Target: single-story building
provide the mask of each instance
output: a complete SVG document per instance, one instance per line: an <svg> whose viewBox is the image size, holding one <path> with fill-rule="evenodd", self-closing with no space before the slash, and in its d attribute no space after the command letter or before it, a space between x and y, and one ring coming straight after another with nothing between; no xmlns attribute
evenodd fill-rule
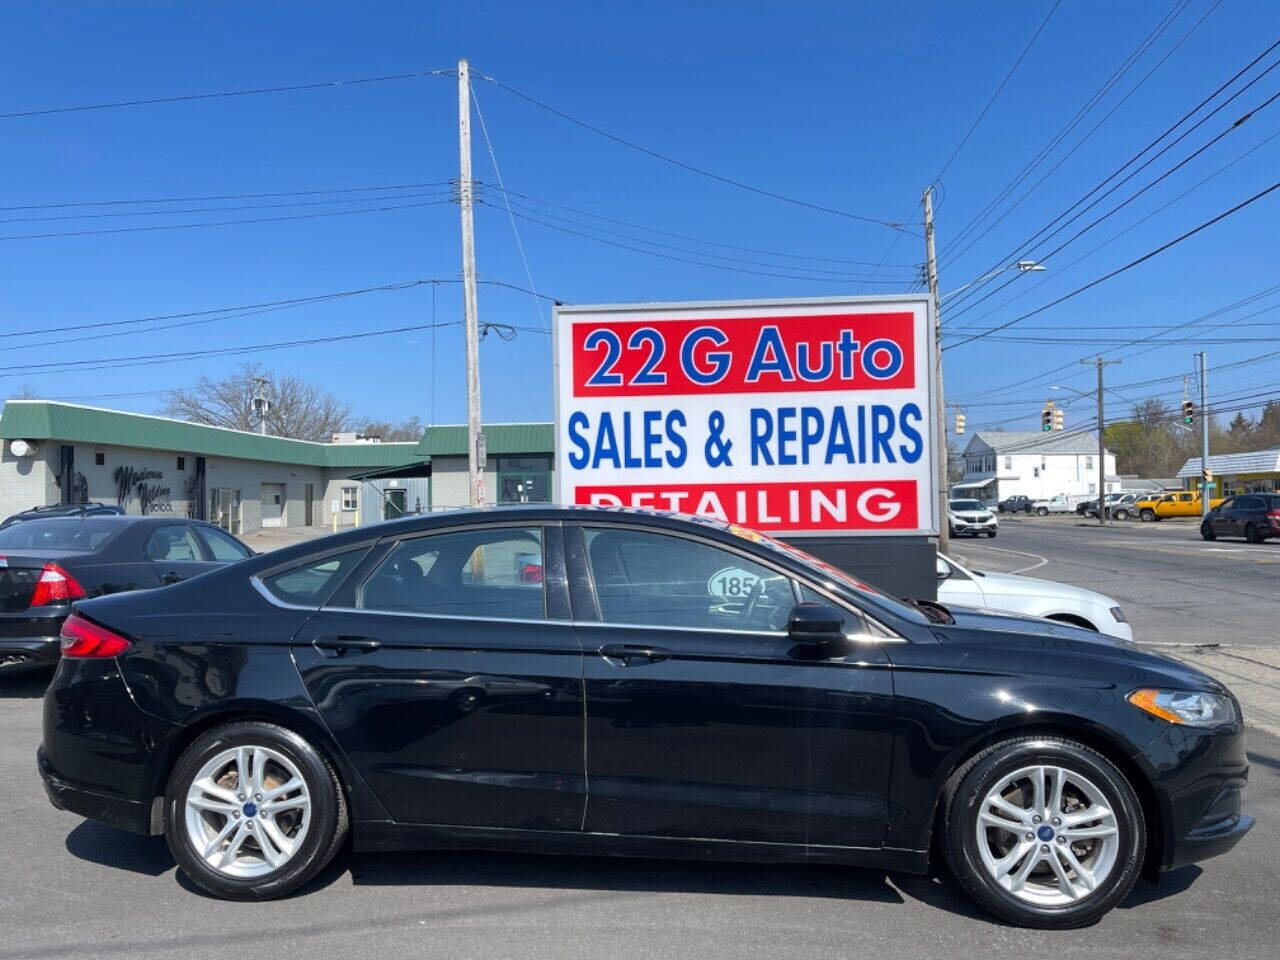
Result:
<svg viewBox="0 0 1280 960"><path fill-rule="evenodd" d="M1252 452L1208 456L1208 465L1214 476L1217 486L1214 496L1232 496L1245 493L1280 492L1280 447ZM1188 459L1176 476L1186 490L1196 490L1202 474L1201 457Z"/></svg>
<svg viewBox="0 0 1280 960"><path fill-rule="evenodd" d="M980 431L972 435L963 453L965 470L962 481L951 485L951 496L980 500L991 505L1013 495L1025 495L1035 499L1046 499L1061 494L1080 496L1098 493L1098 442L1096 434L1016 431ZM1120 478L1115 477L1115 455L1105 452L1105 493L1122 490Z"/></svg>
<svg viewBox="0 0 1280 960"><path fill-rule="evenodd" d="M409 513L465 507L468 500L466 427L429 427L420 441L316 443L182 421L169 418L42 400L9 400L0 415L0 519L37 505L91 501L113 503L130 513L182 515L214 521L232 533L248 533L263 527L335 526L365 525ZM551 424L486 424L486 481L490 503L550 500L553 430Z"/></svg>

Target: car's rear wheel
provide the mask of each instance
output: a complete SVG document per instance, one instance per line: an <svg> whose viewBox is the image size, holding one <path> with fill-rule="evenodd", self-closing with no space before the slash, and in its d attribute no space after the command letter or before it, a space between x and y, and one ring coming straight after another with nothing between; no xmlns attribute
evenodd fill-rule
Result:
<svg viewBox="0 0 1280 960"><path fill-rule="evenodd" d="M1264 539L1259 533L1258 527L1252 523L1247 523L1244 530L1244 535L1247 542L1252 543L1261 543Z"/></svg>
<svg viewBox="0 0 1280 960"><path fill-rule="evenodd" d="M1216 534L1211 524L1208 520L1202 522L1200 530L1202 538L1207 541L1212 541L1216 539Z"/></svg>
<svg viewBox="0 0 1280 960"><path fill-rule="evenodd" d="M994 745L975 756L950 779L946 799L943 846L949 865L965 889L985 908L1011 923L1038 928L1075 928L1094 922L1127 896L1139 875L1145 844L1145 825L1137 797L1124 775L1104 757L1079 743L1048 737L1013 740Z"/></svg>
<svg viewBox="0 0 1280 960"><path fill-rule="evenodd" d="M1040 516L1047 516L1049 512L1048 508L1042 507L1036 509L1036 513Z"/></svg>
<svg viewBox="0 0 1280 960"><path fill-rule="evenodd" d="M334 856L347 831L348 813L340 784L329 762L300 735L272 723L248 721L234 723L206 732L186 749L173 769L165 798L165 827L168 844L179 866L196 884L219 897L237 900L266 900L286 895L314 877Z"/></svg>

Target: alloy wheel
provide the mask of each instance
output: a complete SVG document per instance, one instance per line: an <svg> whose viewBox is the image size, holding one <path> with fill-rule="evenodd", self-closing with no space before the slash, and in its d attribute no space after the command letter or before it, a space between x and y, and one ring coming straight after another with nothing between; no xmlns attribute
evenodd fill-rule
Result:
<svg viewBox="0 0 1280 960"><path fill-rule="evenodd" d="M1074 771L1059 766L1039 765L1021 768L1002 778L982 799L975 828L979 853L990 878L1009 894L1026 903L1044 908L1076 903L1088 897L1104 883L1116 865L1120 838L1114 803L1094 783Z"/></svg>
<svg viewBox="0 0 1280 960"><path fill-rule="evenodd" d="M261 745L242 745L222 750L204 764L189 786L184 805L186 833L193 849L209 867L223 875L236 878L256 878L271 873L287 863L301 845L311 822L311 801L306 782L295 763L279 751Z"/></svg>

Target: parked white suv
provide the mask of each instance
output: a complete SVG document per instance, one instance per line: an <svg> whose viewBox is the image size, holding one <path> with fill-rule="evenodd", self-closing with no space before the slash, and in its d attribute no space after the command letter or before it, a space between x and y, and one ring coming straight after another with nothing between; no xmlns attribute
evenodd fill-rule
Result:
<svg viewBox="0 0 1280 960"><path fill-rule="evenodd" d="M948 519L950 536L954 537L963 534L977 536L984 533L989 537L996 537L998 530L998 521L993 512L979 501L973 500L951 499L949 503Z"/></svg>
<svg viewBox="0 0 1280 960"><path fill-rule="evenodd" d="M1041 617L1090 629L1127 641L1133 641L1133 632L1117 602L1110 597L1082 588L1040 579L1007 574L981 572L969 569L946 555L937 554L938 600L946 606L964 606Z"/></svg>

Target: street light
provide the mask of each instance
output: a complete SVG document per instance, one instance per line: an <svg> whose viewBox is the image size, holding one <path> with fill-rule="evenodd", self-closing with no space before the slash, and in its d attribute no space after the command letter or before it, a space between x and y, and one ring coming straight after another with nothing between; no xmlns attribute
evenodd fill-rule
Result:
<svg viewBox="0 0 1280 960"><path fill-rule="evenodd" d="M944 301L970 287L1000 274L1005 270L1016 270L1020 273L1039 272L1046 271L1046 267L1033 260L1022 260L1014 264L1005 266L969 282L958 288L943 295L940 299Z"/></svg>

